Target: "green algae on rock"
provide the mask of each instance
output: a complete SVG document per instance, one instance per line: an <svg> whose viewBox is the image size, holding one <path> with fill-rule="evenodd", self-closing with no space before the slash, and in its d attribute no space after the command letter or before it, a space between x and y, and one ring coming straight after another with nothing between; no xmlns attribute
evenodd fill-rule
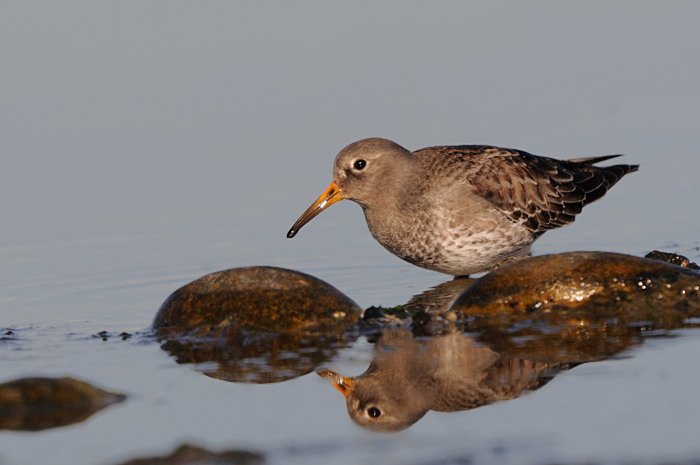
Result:
<svg viewBox="0 0 700 465"><path fill-rule="evenodd" d="M300 330L350 326L357 322L362 311L352 300L330 285L312 276L300 272L274 267L257 266L231 269L208 274L176 290L162 305L153 322L153 330L168 328L193 329L201 326L205 330L231 326L278 332L292 332Z"/></svg>
<svg viewBox="0 0 700 465"><path fill-rule="evenodd" d="M73 424L84 420L101 409L124 400L126 395L108 392L81 381L69 377L59 378L35 377L33 378L23 378L0 384L0 430L36 431Z"/></svg>

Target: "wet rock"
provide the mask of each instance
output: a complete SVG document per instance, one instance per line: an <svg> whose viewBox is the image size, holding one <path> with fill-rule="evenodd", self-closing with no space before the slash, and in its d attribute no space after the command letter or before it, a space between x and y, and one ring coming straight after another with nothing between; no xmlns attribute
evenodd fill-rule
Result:
<svg viewBox="0 0 700 465"><path fill-rule="evenodd" d="M310 372L319 364L333 356L338 349L356 338L351 328L359 321L362 310L349 298L330 285L312 276L291 270L269 267L248 267L228 270L209 274L175 291L165 302L154 319L153 328L163 342L162 348L175 357L178 363L208 363L200 371L209 376L222 380L263 383L284 381Z"/></svg>
<svg viewBox="0 0 700 465"><path fill-rule="evenodd" d="M412 315L416 310L409 311L402 305L398 305L393 307L371 306L366 309L358 329L363 333L371 334L375 330L380 328L384 329L395 328L407 328L410 324Z"/></svg>
<svg viewBox="0 0 700 465"><path fill-rule="evenodd" d="M433 332L428 330L429 326L435 315L424 311L419 311L413 315L412 322L413 328L417 334L428 335Z"/></svg>
<svg viewBox="0 0 700 465"><path fill-rule="evenodd" d="M183 445L171 454L167 456L142 458L130 460L119 465L189 465L193 464L202 465L257 465L264 464L265 460L263 455L253 452L237 450L218 452L211 452L196 446L188 445Z"/></svg>
<svg viewBox="0 0 700 465"><path fill-rule="evenodd" d="M364 311L363 318L364 321L367 321L379 319L386 317L381 307L371 306Z"/></svg>
<svg viewBox="0 0 700 465"><path fill-rule="evenodd" d="M123 401L126 395L108 392L81 381L71 378L37 378L24 378L0 384L0 429L13 430L36 431L73 424L84 420L101 409L115 403Z"/></svg>
<svg viewBox="0 0 700 465"><path fill-rule="evenodd" d="M677 254L655 250L645 255L645 258L653 259L662 261L696 270L700 270L700 266L695 263L690 262L690 261L687 257Z"/></svg>
<svg viewBox="0 0 700 465"><path fill-rule="evenodd" d="M628 302L632 299L650 303L656 309L664 307L676 307L680 301L688 301L695 307L699 306L700 273L689 269L653 260L620 254L599 252L573 252L553 255L547 255L528 258L499 268L480 279L467 289L454 303L450 310L473 315L543 311L555 305L569 307L574 307L593 300L599 304L607 300L611 302Z"/></svg>
<svg viewBox="0 0 700 465"><path fill-rule="evenodd" d="M436 336L450 333L455 331L457 319L456 312L451 312L418 311L413 314L411 328L415 336Z"/></svg>
<svg viewBox="0 0 700 465"><path fill-rule="evenodd" d="M464 331L478 334L478 339L501 353L513 354L539 361L581 362L602 359L641 341L643 334L653 330L666 330L694 326L700 314L700 274L690 269L654 260L618 254L595 252L575 252L529 258L500 268L482 278L464 292L452 306Z"/></svg>
<svg viewBox="0 0 700 465"><path fill-rule="evenodd" d="M205 333L210 330L228 327L253 328L265 331L292 332L299 330L347 327L357 322L362 311L352 300L328 284L312 276L295 271L272 267L246 267L226 270L208 274L178 289L163 303L153 322L153 329L158 330L165 328L181 328L192 329L198 327Z"/></svg>
<svg viewBox="0 0 700 465"><path fill-rule="evenodd" d="M129 339L132 337L132 333L122 332L118 334L105 331L101 331L96 334L92 337L103 339L101 340L105 342L111 338L118 337L124 341Z"/></svg>

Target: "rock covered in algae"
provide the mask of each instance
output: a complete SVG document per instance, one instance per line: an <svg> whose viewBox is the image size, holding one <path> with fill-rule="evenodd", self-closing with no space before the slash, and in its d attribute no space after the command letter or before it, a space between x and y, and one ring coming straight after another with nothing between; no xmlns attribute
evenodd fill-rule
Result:
<svg viewBox="0 0 700 465"><path fill-rule="evenodd" d="M165 328L201 328L205 331L216 328L231 327L255 329L266 331L283 332L320 328L344 327L356 323L362 311L356 303L332 286L317 278L300 272L274 267L257 266L231 269L208 274L176 290L162 305L153 322L153 328L157 330Z"/></svg>
<svg viewBox="0 0 700 465"><path fill-rule="evenodd" d="M35 377L33 378L24 378L0 384L0 429L14 430L35 431L77 423L84 420L99 410L109 405L123 401L126 395L108 392L81 381L69 377L59 378Z"/></svg>

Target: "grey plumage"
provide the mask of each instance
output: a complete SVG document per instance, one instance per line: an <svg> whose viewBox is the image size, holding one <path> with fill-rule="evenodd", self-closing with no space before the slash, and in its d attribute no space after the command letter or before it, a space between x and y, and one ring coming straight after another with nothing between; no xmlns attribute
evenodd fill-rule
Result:
<svg viewBox="0 0 700 465"><path fill-rule="evenodd" d="M426 159L431 171L442 172L440 165L453 170L471 187L473 193L485 199L515 222L524 225L534 233L541 233L573 222L584 206L600 198L618 181L626 174L637 170L639 165L616 165L608 167L596 167L595 163L622 156L614 155L564 160L533 155L523 151L490 146L464 145L460 146L432 147L419 150L413 154Z"/></svg>
<svg viewBox="0 0 700 465"><path fill-rule="evenodd" d="M599 167L593 164L618 156L614 155L568 160L561 160L533 155L523 151L490 146L472 145L430 147L411 152L387 139L371 138L350 144L336 156L333 183L299 219L287 234L292 238L300 228L327 207L342 199L350 199L362 206L371 234L388 250L403 259L421 267L454 275L464 275L487 270L506 260L526 256L533 241L546 231L571 223L584 206L600 198L627 173L638 170L638 165L619 165Z"/></svg>

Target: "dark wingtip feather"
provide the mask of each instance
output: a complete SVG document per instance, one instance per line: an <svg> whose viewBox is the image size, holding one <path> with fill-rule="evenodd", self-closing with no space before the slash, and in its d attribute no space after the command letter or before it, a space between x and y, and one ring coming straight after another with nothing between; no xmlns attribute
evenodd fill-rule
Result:
<svg viewBox="0 0 700 465"><path fill-rule="evenodd" d="M575 163L582 165L590 166L600 162L616 158L623 156L623 154L614 154L612 155L608 155L592 157L572 159L566 160L567 161ZM608 167L597 167L604 170L609 169L622 169L623 172L621 176L628 173L637 171L640 165L616 165Z"/></svg>
<svg viewBox="0 0 700 465"><path fill-rule="evenodd" d="M619 157L623 156L623 154L615 154L611 155L606 155L602 156L590 157L571 159L566 160L566 161L583 164L587 165L591 165L600 162Z"/></svg>

